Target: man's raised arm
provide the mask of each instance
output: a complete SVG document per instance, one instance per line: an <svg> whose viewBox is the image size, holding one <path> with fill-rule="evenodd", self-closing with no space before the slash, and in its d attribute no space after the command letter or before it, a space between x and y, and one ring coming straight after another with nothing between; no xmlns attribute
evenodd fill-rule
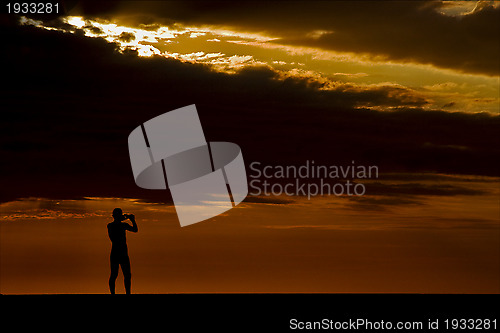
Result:
<svg viewBox="0 0 500 333"><path fill-rule="evenodd" d="M126 229L132 232L138 232L138 227L135 220L135 216L132 214L131 214L128 216L131 222L132 222L132 226L129 225L129 228Z"/></svg>

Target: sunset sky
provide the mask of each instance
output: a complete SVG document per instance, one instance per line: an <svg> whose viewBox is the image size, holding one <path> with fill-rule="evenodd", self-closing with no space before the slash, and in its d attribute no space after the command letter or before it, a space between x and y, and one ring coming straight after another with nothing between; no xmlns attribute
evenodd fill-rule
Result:
<svg viewBox="0 0 500 333"><path fill-rule="evenodd" d="M107 293L109 243L105 229L115 206L138 216L139 234L128 234L134 293L200 292L367 292L500 293L500 134L500 2L488 1L266 1L220 2L148 1L65 1L65 13L58 16L25 16L1 14L0 21L4 88L1 93L0 154L2 158L0 204L0 293ZM378 179L357 180L367 186L364 196L321 196L251 195L234 209L209 220L181 229L169 191L144 190L135 186L128 154L127 139L130 132L143 122L165 112L196 103L207 141L230 141L240 145L248 174L250 164L299 166L310 160L320 165L362 165L379 167Z"/></svg>

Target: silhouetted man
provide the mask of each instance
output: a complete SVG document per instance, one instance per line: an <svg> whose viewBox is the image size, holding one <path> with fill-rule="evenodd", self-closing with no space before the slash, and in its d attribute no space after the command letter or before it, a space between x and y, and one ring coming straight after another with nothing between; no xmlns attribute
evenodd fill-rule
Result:
<svg viewBox="0 0 500 333"><path fill-rule="evenodd" d="M111 274L109 280L109 286L111 294L115 294L115 283L119 270L120 265L124 276L124 281L126 293L130 295L131 285L131 272L126 239L126 231L137 232L138 228L135 220L135 216L131 214L124 215L121 208L115 208L113 211L113 215L114 221L107 225L108 234L112 244L110 259ZM129 218L133 225L121 222Z"/></svg>

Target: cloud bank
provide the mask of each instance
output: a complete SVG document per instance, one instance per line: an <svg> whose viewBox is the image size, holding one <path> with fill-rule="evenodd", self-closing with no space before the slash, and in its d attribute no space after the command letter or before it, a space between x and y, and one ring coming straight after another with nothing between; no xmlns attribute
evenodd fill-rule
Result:
<svg viewBox="0 0 500 333"><path fill-rule="evenodd" d="M207 139L237 142L244 152L247 163L254 161L270 164L300 164L307 160L314 160L319 164L350 164L354 159L357 164L377 165L382 172L425 172L458 173L498 176L499 136L500 117L489 114L450 113L442 110L424 111L425 99L412 89L390 84L364 85L350 83L332 84L308 77L293 76L285 77L269 67L245 67L233 75L214 71L208 66L159 57L142 58L133 52L123 54L117 51L117 46L99 38L88 38L77 32L71 34L11 24L1 26L5 51L1 56L2 62L10 64L3 77L8 87L0 92L3 103L3 120L0 126L0 151L3 162L2 185L10 191L2 191L2 199L32 196L92 196L150 198L154 200L168 200L168 194L138 189L134 184L130 169L126 139L131 130L145 120L169 110L191 104L197 104Z"/></svg>
<svg viewBox="0 0 500 333"><path fill-rule="evenodd" d="M498 32L500 28L500 6L492 2L482 1L471 11L462 15L446 15L444 9L449 7L449 3L437 1L308 1L304 2L266 1L174 1L170 2L148 1L119 3L111 1L97 4L90 1L84 1L71 12L93 17L111 18L138 25L159 24L170 25L181 24L218 26L265 34L275 37L274 43L314 47L321 49L366 54L375 59L382 59L400 62L414 62L471 73L500 75Z"/></svg>

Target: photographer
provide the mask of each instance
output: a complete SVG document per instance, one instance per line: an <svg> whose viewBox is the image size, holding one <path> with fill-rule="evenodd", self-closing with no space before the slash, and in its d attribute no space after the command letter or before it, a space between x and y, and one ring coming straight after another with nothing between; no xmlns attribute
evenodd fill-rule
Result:
<svg viewBox="0 0 500 333"><path fill-rule="evenodd" d="M126 231L137 232L138 228L135 220L135 216L131 214L123 214L122 209L120 208L115 208L112 215L115 220L107 225L108 234L112 244L110 259L111 274L109 280L109 286L111 294L115 294L115 282L118 275L119 267L120 265L124 276L124 281L126 294L130 294L131 286L131 277L130 260L128 254L126 239ZM132 227L130 224L122 222L128 219L132 222Z"/></svg>

